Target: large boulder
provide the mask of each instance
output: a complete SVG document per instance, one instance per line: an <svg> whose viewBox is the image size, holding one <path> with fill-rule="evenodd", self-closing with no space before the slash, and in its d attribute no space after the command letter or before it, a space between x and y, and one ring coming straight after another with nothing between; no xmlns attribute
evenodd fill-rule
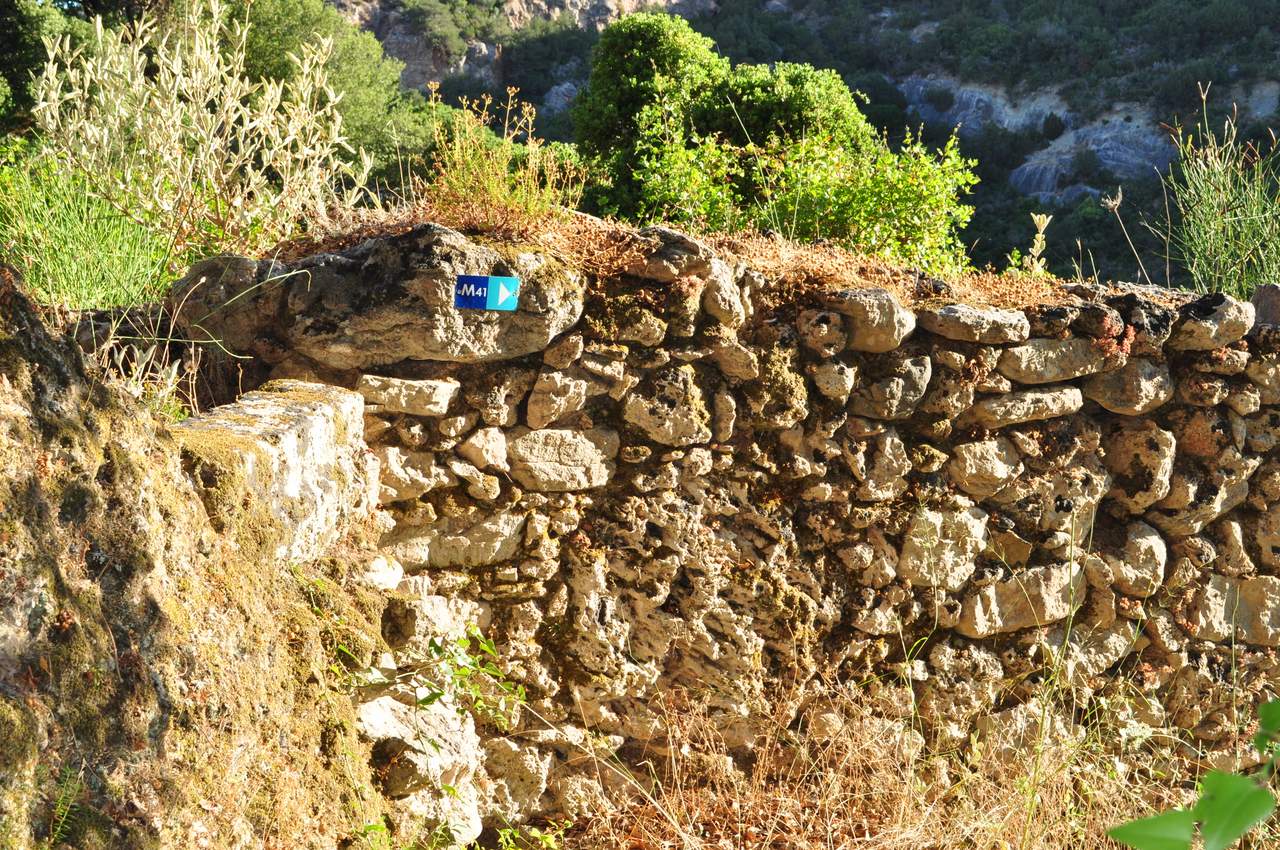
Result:
<svg viewBox="0 0 1280 850"><path fill-rule="evenodd" d="M178 325L194 340L216 340L232 351L271 357L281 346L332 369L360 369L411 360L466 362L502 361L540 351L578 320L583 310L584 281L581 275L546 255L499 250L471 242L454 230L426 223L405 233L376 237L336 254L320 254L295 263L259 262L236 257L215 258L195 266L173 289L169 300ZM455 282L458 275L517 276L521 281L517 311L458 310L454 305Z"/></svg>

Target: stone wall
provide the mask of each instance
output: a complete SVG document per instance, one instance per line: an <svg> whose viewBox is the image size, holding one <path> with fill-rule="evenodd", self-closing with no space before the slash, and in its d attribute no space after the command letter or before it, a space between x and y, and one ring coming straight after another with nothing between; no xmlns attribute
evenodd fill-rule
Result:
<svg viewBox="0 0 1280 850"><path fill-rule="evenodd" d="M473 241L445 228L429 225L289 265L220 258L199 266L174 290L194 337L207 333L285 376L337 383L364 395L366 439L381 461L381 501L396 521L381 541L393 601L384 617L388 685L363 691L366 737L422 764L382 790L411 811L441 762L395 711L415 699L389 675L430 637L476 621L499 643L508 672L528 688L531 712L516 735L486 734L469 824L510 822L537 812L580 810L600 781L583 752L628 754L662 739L656 696L682 686L708 697L731 743L746 749L777 685L818 676L888 676L913 683L919 716L934 747L952 748L1034 697L1051 678L1083 713L1097 696L1134 723L1175 728L1204 743L1225 740L1233 707L1274 686L1280 625L1280 413L1280 333L1240 300L1129 286L1062 285L1047 302L1013 308L951 303L942 283L908 305L886 290L803 287L783 296L761 275L664 228L641 232L648 248L623 274L599 280L535 249ZM457 312L451 302L456 274L517 274L524 281L518 313Z"/></svg>

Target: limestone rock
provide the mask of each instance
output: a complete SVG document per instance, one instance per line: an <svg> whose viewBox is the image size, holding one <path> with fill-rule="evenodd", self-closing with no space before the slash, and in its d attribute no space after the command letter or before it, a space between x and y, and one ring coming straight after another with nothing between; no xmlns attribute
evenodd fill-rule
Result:
<svg viewBox="0 0 1280 850"><path fill-rule="evenodd" d="M1079 411L1083 404L1083 396L1078 388L1070 386L1023 391L980 399L961 418L961 423L973 423L989 429L995 429L1015 424L1049 419L1065 416Z"/></svg>
<svg viewBox="0 0 1280 850"><path fill-rule="evenodd" d="M176 424L171 429L182 448L185 466L192 471L193 482L209 516L220 530L239 527L250 521L253 533L267 539L267 524L277 524L284 539L273 554L281 560L304 561L320 556L345 528L347 518L365 513L376 501L377 474L363 441L362 399L355 393L336 387L285 380L271 382L229 404Z"/></svg>
<svg viewBox="0 0 1280 850"><path fill-rule="evenodd" d="M424 527L401 525L384 537L382 544L386 551L401 562L407 570L449 568L462 569L489 565L508 560L516 555L522 542L526 515L512 511L499 511L478 515L469 515L445 519Z"/></svg>
<svg viewBox="0 0 1280 850"><path fill-rule="evenodd" d="M1179 321L1167 343L1168 348L1175 351L1194 351L1214 349L1229 345L1243 338L1254 325L1255 311L1253 304L1235 299L1223 293L1210 293L1182 306L1179 310Z"/></svg>
<svg viewBox="0 0 1280 850"><path fill-rule="evenodd" d="M1191 635L1197 639L1218 642L1237 640L1251 644L1266 646L1280 646L1280 578L1273 576L1262 576L1245 579L1231 578L1211 573L1195 595L1189 618Z"/></svg>
<svg viewBox="0 0 1280 850"><path fill-rule="evenodd" d="M848 348L857 351L880 353L894 351L914 329L916 322L915 315L900 304L892 294L882 289L863 289L859 290L844 290L826 295L824 299L827 307L848 317L849 333Z"/></svg>
<svg viewBox="0 0 1280 850"><path fill-rule="evenodd" d="M582 356L584 349L584 339L581 333L573 333L565 336L550 345L543 353L543 362L549 369L566 369L574 364Z"/></svg>
<svg viewBox="0 0 1280 850"><path fill-rule="evenodd" d="M1171 494L1146 513L1145 519L1173 539L1197 533L1215 519L1242 503L1248 495L1250 477L1262 462L1260 458L1235 456L1221 459L1219 467L1197 479L1185 479L1187 486L1185 505L1180 498L1177 505L1167 505L1170 498L1179 494L1176 478L1171 490Z"/></svg>
<svg viewBox="0 0 1280 850"><path fill-rule="evenodd" d="M276 264L233 256L218 256L196 262L184 277L173 285L167 299L169 313L188 338L197 342L214 342L236 353L254 353L260 338L274 333L290 281L280 274Z"/></svg>
<svg viewBox="0 0 1280 850"><path fill-rule="evenodd" d="M912 414L923 397L928 387L932 372L931 359L923 355L905 357L890 355L884 365L866 386L859 388L853 393L849 406L854 414L871 418L892 420L906 418Z"/></svg>
<svg viewBox="0 0 1280 850"><path fill-rule="evenodd" d="M964 600L961 616L955 631L968 637L980 638L1058 622L1068 617L1084 600L1084 575L1080 565L1068 563L1020 570L1011 578L979 588Z"/></svg>
<svg viewBox="0 0 1280 850"><path fill-rule="evenodd" d="M467 402L479 412L480 416L487 425L509 427L517 423L519 407L535 383L535 373L528 369L505 369L493 375L488 381L468 386L464 393Z"/></svg>
<svg viewBox="0 0 1280 850"><path fill-rule="evenodd" d="M1259 285L1249 300L1254 307L1256 324L1280 325L1280 285L1270 283Z"/></svg>
<svg viewBox="0 0 1280 850"><path fill-rule="evenodd" d="M1130 347L1130 354L1134 356L1162 356L1164 345L1171 333L1176 315L1173 310L1136 293L1127 293L1121 296L1110 299L1109 304L1118 311L1127 326L1133 329L1133 337Z"/></svg>
<svg viewBox="0 0 1280 850"><path fill-rule="evenodd" d="M953 340L994 344L1023 342L1030 336L1030 323L1022 311L991 308L983 308L962 304L952 304L938 308L921 310L916 317L920 326L933 333Z"/></svg>
<svg viewBox="0 0 1280 850"><path fill-rule="evenodd" d="M854 477L861 481L855 496L862 501L880 501L896 498L906 491L908 485L905 476L912 468L904 443L895 429L891 428L871 441L874 448L868 459L866 451L860 455L853 471Z"/></svg>
<svg viewBox="0 0 1280 850"><path fill-rule="evenodd" d="M491 248L472 243L456 231L426 223L405 233L373 238L338 255L324 254L287 266L288 292L282 315L283 336L293 349L329 367L362 369L409 360L486 362L509 359L540 351L581 317L585 282L577 272L546 256L525 253L507 259ZM453 302L456 277L460 275L512 275L521 278L518 309L513 312L456 309Z"/></svg>
<svg viewBox="0 0 1280 850"><path fill-rule="evenodd" d="M1002 437L954 446L951 459L947 466L949 474L958 487L974 498L983 499L997 493L1015 478L1022 474L1024 468L1017 450L1009 440Z"/></svg>
<svg viewBox="0 0 1280 850"><path fill-rule="evenodd" d="M711 438L710 416L693 367L688 364L663 370L653 378L647 390L637 390L625 399L622 418L638 428L653 441L667 445L680 446L709 442Z"/></svg>
<svg viewBox="0 0 1280 850"><path fill-rule="evenodd" d="M585 432L555 429L529 431L511 439L507 447L512 476L522 486L530 490L548 492L560 492L598 488L608 483L614 471L613 459L618 454L619 438L615 432L605 429L595 429Z"/></svg>
<svg viewBox="0 0 1280 850"><path fill-rule="evenodd" d="M388 412L434 417L444 416L460 388L459 382L453 379L433 380L411 380L371 375L362 375L355 389L362 394L367 403L377 405Z"/></svg>
<svg viewBox="0 0 1280 850"><path fill-rule="evenodd" d="M625 271L630 275L658 282L671 282L683 277L706 274L711 268L713 255L709 248L688 235L664 226L651 226L639 229L637 236L646 243L647 251Z"/></svg>
<svg viewBox="0 0 1280 850"><path fill-rule="evenodd" d="M452 698L421 705L401 702L391 696L381 696L357 708L356 724L361 734L372 743L374 763L383 793L412 815L426 833L434 827L447 827L457 841L467 843L478 837L482 828L474 782L482 761L482 749L469 712L457 710ZM452 794L439 793L442 786L454 789Z"/></svg>
<svg viewBox="0 0 1280 850"><path fill-rule="evenodd" d="M1155 593L1163 582L1167 556L1167 548L1164 540L1157 531L1145 522L1133 522L1126 527L1123 548L1117 553L1103 553L1102 557L1112 570L1115 588L1122 593L1130 596L1147 597Z"/></svg>
<svg viewBox="0 0 1280 850"><path fill-rule="evenodd" d="M1110 372L1094 375L1083 382L1082 389L1085 396L1111 412L1131 416L1143 415L1168 402L1174 396L1174 383L1166 364L1145 358L1133 358L1120 368Z"/></svg>
<svg viewBox="0 0 1280 850"><path fill-rule="evenodd" d="M948 368L934 368L927 393L917 408L920 412L938 414L950 417L956 416L969 408L973 403L976 396L975 383L963 374Z"/></svg>
<svg viewBox="0 0 1280 850"><path fill-rule="evenodd" d="M1104 463L1113 476L1114 488L1107 494L1131 514L1139 514L1169 494L1176 451L1175 436L1149 420L1143 420L1112 430L1104 441Z"/></svg>
<svg viewBox="0 0 1280 850"><path fill-rule="evenodd" d="M453 486L457 480L445 467L435 464L435 453L406 451L399 446L383 445L374 450L380 464L381 501L385 504L416 498L435 489Z"/></svg>
<svg viewBox="0 0 1280 850"><path fill-rule="evenodd" d="M457 446L458 454L480 468L496 468L504 471L508 470L507 437L502 429L495 427L480 428Z"/></svg>
<svg viewBox="0 0 1280 850"><path fill-rule="evenodd" d="M798 372L799 353L795 347L779 344L765 350L762 357L760 378L746 387L747 401L754 416L754 425L764 430L783 430L793 427L808 415L808 390L803 375Z"/></svg>
<svg viewBox="0 0 1280 850"><path fill-rule="evenodd" d="M1082 338L1072 338L1063 340L1037 339L1004 350L999 359L998 368L1001 373L1015 382L1026 384L1043 384L1059 382L1099 372L1108 367L1108 361L1102 349L1093 340Z"/></svg>
<svg viewBox="0 0 1280 850"><path fill-rule="evenodd" d="M709 334L708 343L711 348L711 359L725 376L740 381L749 381L759 377L760 371L759 359L754 351L744 345L731 333Z"/></svg>
<svg viewBox="0 0 1280 850"><path fill-rule="evenodd" d="M736 329L742 326L746 319L746 313L740 292L729 269L721 260L711 260L711 271L707 278L706 286L703 292L703 309L720 323L732 329Z"/></svg>
<svg viewBox="0 0 1280 850"><path fill-rule="evenodd" d="M839 361L830 361L810 366L810 373L816 387L821 394L841 404L846 403L857 379L857 371L855 367Z"/></svg>
<svg viewBox="0 0 1280 850"><path fill-rule="evenodd" d="M797 327L802 343L819 357L828 358L844 350L847 342L847 334L844 327L843 317L837 312L826 310L804 310L797 319Z"/></svg>
<svg viewBox="0 0 1280 850"><path fill-rule="evenodd" d="M903 539L897 571L917 587L935 587L951 592L961 590L976 569L976 557L986 548L988 514L961 496L948 508L923 507L918 509Z"/></svg>
<svg viewBox="0 0 1280 850"><path fill-rule="evenodd" d="M585 404L587 396L587 382L558 371L544 371L538 377L527 402L526 421L530 428L541 429L567 415L581 409Z"/></svg>
<svg viewBox="0 0 1280 850"><path fill-rule="evenodd" d="M542 813L541 798L547 788L554 757L552 752L507 738L494 738L484 742L485 770L488 777L484 815L486 822L497 828L505 828L512 824L524 822L532 816Z"/></svg>

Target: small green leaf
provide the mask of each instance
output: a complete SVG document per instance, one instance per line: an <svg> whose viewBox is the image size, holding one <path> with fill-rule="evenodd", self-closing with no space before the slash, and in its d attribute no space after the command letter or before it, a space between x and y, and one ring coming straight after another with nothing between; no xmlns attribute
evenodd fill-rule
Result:
<svg viewBox="0 0 1280 850"><path fill-rule="evenodd" d="M1270 743L1280 732L1280 701L1270 701L1258 707L1259 724L1258 731L1253 740L1260 753L1265 754Z"/></svg>
<svg viewBox="0 0 1280 850"><path fill-rule="evenodd" d="M1268 817L1275 807L1275 801L1271 794L1248 777L1213 770L1202 780L1201 797L1194 810L1195 817L1201 822L1201 833L1205 850L1225 850L1250 829Z"/></svg>
<svg viewBox="0 0 1280 850"><path fill-rule="evenodd" d="M1190 850L1195 824L1195 815L1189 810L1175 810L1151 817L1132 821L1110 830L1108 834L1113 840L1139 850Z"/></svg>

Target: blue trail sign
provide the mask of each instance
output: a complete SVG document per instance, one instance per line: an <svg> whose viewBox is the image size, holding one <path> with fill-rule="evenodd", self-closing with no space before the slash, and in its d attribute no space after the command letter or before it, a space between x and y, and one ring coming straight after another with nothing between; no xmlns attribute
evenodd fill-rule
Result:
<svg viewBox="0 0 1280 850"><path fill-rule="evenodd" d="M511 311L517 310L520 281L515 277L476 275L459 275L456 280L455 291L455 305L456 309Z"/></svg>

